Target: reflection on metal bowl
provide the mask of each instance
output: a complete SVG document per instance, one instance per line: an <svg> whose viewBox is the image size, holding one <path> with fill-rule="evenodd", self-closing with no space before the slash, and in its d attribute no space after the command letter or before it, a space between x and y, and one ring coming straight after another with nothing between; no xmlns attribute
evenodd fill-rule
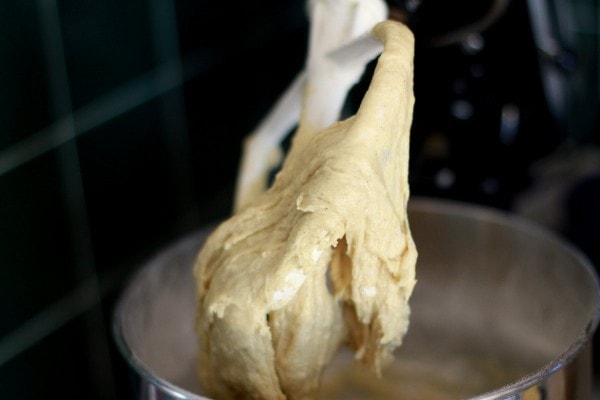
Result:
<svg viewBox="0 0 600 400"><path fill-rule="evenodd" d="M600 292L597 278L589 262L575 249L555 235L519 218L489 208L438 200L413 198L409 207L411 227L419 252L417 271L418 282L411 300L412 313L409 331L394 363L380 380L352 363L352 354L342 350L324 374L321 398L326 399L463 399L587 399L591 397L592 381L590 342L600 315ZM195 290L191 272L195 256L211 228L207 228L166 248L138 272L122 295L114 316L114 335L140 384L142 399L204 399L196 377L196 339L193 327L195 315Z"/></svg>

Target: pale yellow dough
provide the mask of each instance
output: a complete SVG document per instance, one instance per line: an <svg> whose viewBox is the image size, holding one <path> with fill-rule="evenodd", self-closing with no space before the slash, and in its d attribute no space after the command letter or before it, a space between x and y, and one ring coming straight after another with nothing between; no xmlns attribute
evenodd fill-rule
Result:
<svg viewBox="0 0 600 400"><path fill-rule="evenodd" d="M220 225L209 238L199 254L194 271L198 292L196 328L199 340L199 376L204 389L217 399L245 398L254 399L313 399L322 370L343 343L354 349L358 360L377 372L390 361L394 350L400 345L409 325L409 298L414 287L417 252L410 233L406 210L409 195L408 178L409 138L413 106L413 36L405 25L385 20L372 31L384 44L371 84L356 115L317 133L301 122L288 155L273 185L250 205Z"/></svg>

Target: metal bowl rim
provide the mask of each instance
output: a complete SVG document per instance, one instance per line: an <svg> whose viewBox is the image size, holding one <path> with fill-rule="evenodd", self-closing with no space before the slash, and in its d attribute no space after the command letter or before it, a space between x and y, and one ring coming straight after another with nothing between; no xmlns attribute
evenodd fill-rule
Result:
<svg viewBox="0 0 600 400"><path fill-rule="evenodd" d="M544 365L516 381L499 388L469 398L466 400L487 400L507 398L521 393L546 379L572 361L581 350L589 341L597 328L600 318L600 281L591 262L583 252L571 243L562 238L555 232L523 217L498 209L481 205L452 200L423 197L413 197L409 202L409 210L414 209L423 212L456 216L469 219L482 218L486 221L516 229L521 232L536 236L564 249L568 253L573 256L588 275L596 293L591 318L580 333L576 341L556 357ZM141 360L137 356L126 342L121 329L121 316L129 288L136 277L144 273L146 269L142 267L135 273L119 299L114 311L112 329L114 338L119 350L130 366L144 379L175 398L189 400L202 400L206 398L183 389L159 377ZM153 264L174 246L181 242L186 242L198 236L197 232L185 238L178 240L150 259L145 265ZM200 230L200 232L210 231L217 223L213 223Z"/></svg>

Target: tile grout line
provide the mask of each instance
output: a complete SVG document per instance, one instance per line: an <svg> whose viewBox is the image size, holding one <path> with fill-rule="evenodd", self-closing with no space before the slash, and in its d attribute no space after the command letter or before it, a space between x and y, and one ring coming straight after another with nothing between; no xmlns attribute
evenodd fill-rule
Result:
<svg viewBox="0 0 600 400"><path fill-rule="evenodd" d="M95 291L97 283L95 278L90 278L78 286L70 293L54 303L50 305L11 332L3 336L0 340L0 366L4 365L23 352L28 349L59 328L83 313L88 310L98 302Z"/></svg>
<svg viewBox="0 0 600 400"><path fill-rule="evenodd" d="M51 106L55 118L60 116L54 124L30 138L27 142L31 145L21 147L21 153L7 153L14 158L8 161L18 161L19 155L23 158L34 157L47 148L57 148L74 138L73 117L71 111L71 104L57 6L55 0L37 0L38 18L41 31L41 46L44 54L51 99ZM32 346L79 314L97 300L96 277L88 281L84 291L80 291L81 286L62 299L43 309L0 340L0 365L4 364ZM78 197L74 197L69 182L65 182L65 176L72 167L72 152L62 150L58 161L61 168L62 191L67 207L71 231L73 231L79 220L76 216L81 213ZM76 261L81 265L81 257L87 253L85 248L76 250Z"/></svg>
<svg viewBox="0 0 600 400"><path fill-rule="evenodd" d="M74 111L71 105L57 2L56 0L38 0L37 4L43 33L42 37L49 74L50 86L56 118L51 124L26 138L0 151L0 176L10 172L34 159L71 142L77 152L74 139L131 110L176 88L196 76L214 61L215 55L208 50L200 58L194 57L183 60L177 46L174 54L168 43L178 42L174 0L150 0L154 8L151 12L169 11L171 18L165 29L164 21L158 21L163 28L154 27L154 40L161 39L161 34L170 30L170 39L154 44L159 60L165 59L149 72L132 79ZM67 323L99 303L98 293L102 294L104 284L98 282L98 276L84 278L73 291L51 304L9 333L0 337L0 367ZM77 176L70 179L81 179L77 153L63 157L66 164L73 165L72 157L76 157ZM154 18L161 16L155 13Z"/></svg>
<svg viewBox="0 0 600 400"><path fill-rule="evenodd" d="M57 0L38 0L37 5L39 22L42 34L41 43L45 59L50 90L51 104L55 119L62 118L63 123L53 127L61 129L55 135L64 135L65 140L63 144L57 147L57 161L60 173L60 185L69 228L69 247L77 268L76 277L78 281L86 278L85 293L79 293L75 290L77 296L55 303L50 308L46 307L38 314L21 326L8 337L8 344L13 352L6 355L14 357L20 354L17 350L24 351L95 304L101 302L98 278L95 263L89 225L78 150L75 138L75 131L69 83L59 10ZM89 333L100 329L104 331L105 321L100 311L89 314L83 321L86 328L84 339L88 347L92 348L104 347L100 352L102 364L107 365L108 347L105 337ZM115 394L114 379L97 378L99 371L92 372L94 382L100 382L107 392Z"/></svg>
<svg viewBox="0 0 600 400"><path fill-rule="evenodd" d="M72 142L75 137L85 133L136 107L145 103L181 85L183 78L181 72L178 76L173 74L173 63L164 63L159 65L152 71L132 80L74 112L70 112L70 95L63 90L68 90L68 78L65 77L64 54L62 50L57 6L55 0L38 0L39 17L45 33L44 44L49 72L49 77L55 108L55 114L63 114L49 126L35 133L31 136L0 152L0 175L7 173L39 156ZM84 281L72 292L44 309L0 339L0 365L4 365L12 359L67 323L100 303L97 275ZM69 179L70 183L75 179L81 179L78 161L73 158L79 155L70 153L62 156L64 162L71 165L76 161L77 173ZM181 59L174 67L181 69ZM75 193L78 197L82 195L81 190L76 190L79 194ZM64 165L63 174L69 166ZM62 56L62 61L55 59Z"/></svg>
<svg viewBox="0 0 600 400"><path fill-rule="evenodd" d="M75 133L69 82L65 57L58 4L55 0L38 0L39 17L42 33L42 45L45 55L53 109L55 118L63 118L64 124L54 125L67 140L62 145L57 147L57 159L60 171L62 195L66 208L71 236L71 247L77 266L86 270L80 273L79 279L95 274L93 251L92 247L80 167L78 150L74 141Z"/></svg>
<svg viewBox="0 0 600 400"><path fill-rule="evenodd" d="M80 182L69 196L82 197L81 178L77 151L73 139L177 87L203 69L201 65L195 65L190 76L183 76L182 62L178 51L175 61L171 59L159 64L151 71L127 82L123 85L72 113L61 34L56 0L38 0L39 17L44 31L44 45L49 72L49 77L55 109L55 115L59 115L51 125L0 152L0 175L7 173L37 157L70 143L71 150L62 155L63 161L63 175L69 167L76 167L75 176L71 176L65 184L67 192L73 188L69 187L76 179ZM5 365L9 361L70 321L89 310L100 302L100 290L97 276L93 275L80 283L74 291L48 306L11 332L0 338L0 365ZM85 204L75 205L79 210L74 213L85 212ZM168 51L163 42L161 50L163 55ZM79 219L78 224L87 223L87 219L84 214L84 220ZM173 3L166 7L174 7Z"/></svg>
<svg viewBox="0 0 600 400"><path fill-rule="evenodd" d="M192 54L183 59L179 56L179 63L171 61L160 64L148 72L130 80L78 109L72 111L72 119L76 137L86 133L110 120L131 110L177 87L193 78L210 66L215 64L217 58L228 57L214 49L205 48L200 56ZM64 128L70 122L64 116L57 119L47 127L33 133L28 137L12 145L0 150L0 176L9 172L25 164L30 161L55 149L68 141L73 139ZM173 79L172 72L173 67L182 70L181 80Z"/></svg>
<svg viewBox="0 0 600 400"><path fill-rule="evenodd" d="M61 189L69 227L69 248L75 262L77 281L87 279L88 313L82 320L84 346L89 349L90 362L97 367L90 369L94 389L112 397L116 394L115 380L113 374L108 339L106 335L108 325L99 309L89 312L92 304L103 304L95 259L83 182L79 149L75 140L68 140L57 149L57 160L60 170ZM55 118L66 116L67 122L64 126L72 139L76 136L71 97L71 91L64 48L65 43L63 37L59 6L56 0L38 0L38 8L40 15L40 24L42 28L42 44L46 58ZM61 326L71 319L57 319L56 321L48 320L48 325ZM73 317L78 314L65 312L61 314L58 308L56 317ZM78 304L70 304L77 310L87 310ZM49 317L53 315L41 313ZM44 332L37 332L38 336ZM111 371L107 376L106 371Z"/></svg>
<svg viewBox="0 0 600 400"><path fill-rule="evenodd" d="M127 277L120 269L112 269L107 271L100 280L95 277L89 277L81 281L73 290L54 302L10 332L0 338L0 367L4 365L69 322L88 311L93 307L99 304L99 298L96 291L99 290L102 297L112 293L119 287L123 279Z"/></svg>
<svg viewBox="0 0 600 400"><path fill-rule="evenodd" d="M160 65L150 72L128 82L120 87L73 112L72 117L72 122L70 117L59 117L53 124L10 146L0 152L0 175L7 173L32 160L55 149L73 139L119 116L176 87L180 83L170 78L170 65ZM72 131L68 127L72 123L75 135L71 136Z"/></svg>

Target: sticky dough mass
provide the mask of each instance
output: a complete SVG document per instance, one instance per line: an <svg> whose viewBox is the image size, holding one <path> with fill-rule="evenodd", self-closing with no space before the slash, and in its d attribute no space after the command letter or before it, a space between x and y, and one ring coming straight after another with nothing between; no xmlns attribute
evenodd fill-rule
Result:
<svg viewBox="0 0 600 400"><path fill-rule="evenodd" d="M408 328L410 311L408 301L414 286L417 252L411 236L406 211L409 196L408 177L409 137L413 106L413 37L405 25L386 20L375 27L373 33L384 45L370 85L356 114L317 133L301 121L286 159L272 186L251 204L221 224L208 239L199 254L194 270L198 293L196 328L199 341L199 377L204 389L214 398L305 399L314 397L322 370L343 343L354 349L358 361L379 372L391 359Z"/></svg>

